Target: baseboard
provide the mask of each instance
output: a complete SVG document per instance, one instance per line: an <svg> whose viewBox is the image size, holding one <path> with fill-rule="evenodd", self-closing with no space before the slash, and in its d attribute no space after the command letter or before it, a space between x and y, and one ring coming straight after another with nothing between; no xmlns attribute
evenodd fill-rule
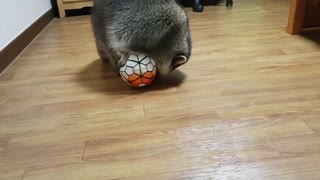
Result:
<svg viewBox="0 0 320 180"><path fill-rule="evenodd" d="M8 45L3 49L0 52L0 73L2 73L15 59L29 44L52 20L54 17L53 10L51 9L48 11L39 18L30 26L16 38Z"/></svg>

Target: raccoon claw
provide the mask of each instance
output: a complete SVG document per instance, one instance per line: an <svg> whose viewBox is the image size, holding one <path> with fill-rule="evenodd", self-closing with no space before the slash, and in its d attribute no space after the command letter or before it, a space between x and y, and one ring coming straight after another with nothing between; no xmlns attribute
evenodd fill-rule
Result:
<svg viewBox="0 0 320 180"><path fill-rule="evenodd" d="M125 62L122 62L121 60L119 61L118 62L118 69L119 69L125 65Z"/></svg>
<svg viewBox="0 0 320 180"><path fill-rule="evenodd" d="M120 60L119 62L118 60L117 66L116 70L117 68L117 72L118 76L121 76L120 73L121 66L122 67L126 64Z"/></svg>

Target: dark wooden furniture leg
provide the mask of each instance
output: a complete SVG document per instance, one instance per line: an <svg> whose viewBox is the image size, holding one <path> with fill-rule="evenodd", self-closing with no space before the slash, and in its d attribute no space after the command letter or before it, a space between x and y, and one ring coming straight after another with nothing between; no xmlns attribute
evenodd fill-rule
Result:
<svg viewBox="0 0 320 180"><path fill-rule="evenodd" d="M194 13L195 12L203 12L204 8L204 6L202 4L202 0L195 0L193 8Z"/></svg>
<svg viewBox="0 0 320 180"><path fill-rule="evenodd" d="M226 5L227 7L230 6L232 7L233 5L233 0L226 0Z"/></svg>
<svg viewBox="0 0 320 180"><path fill-rule="evenodd" d="M194 4L193 9L194 12L202 12L204 11L204 7L202 3L202 0L194 0ZM233 4L233 0L226 0L226 5L227 7L231 6L232 8Z"/></svg>

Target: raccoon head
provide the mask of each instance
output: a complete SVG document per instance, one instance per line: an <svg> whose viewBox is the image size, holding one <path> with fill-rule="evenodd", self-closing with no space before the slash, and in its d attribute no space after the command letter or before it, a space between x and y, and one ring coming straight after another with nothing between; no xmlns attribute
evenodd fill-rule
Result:
<svg viewBox="0 0 320 180"><path fill-rule="evenodd" d="M166 75L167 74L188 62L191 56L192 47L191 36L190 34L188 18L185 15L185 19L183 22L172 27L171 31L164 36L163 41L161 46L164 50L160 56L157 57L160 59L155 58L156 63L158 63L157 66L160 74Z"/></svg>
<svg viewBox="0 0 320 180"><path fill-rule="evenodd" d="M181 7L176 5L169 6L164 6L156 6L153 11L143 11L148 15L139 16L143 18L138 19L135 23L129 22L130 26L122 26L118 27L119 23L117 24L115 32L118 32L118 41L114 40L115 44L119 44L119 42L123 42L123 45L119 46L135 52L146 54L152 58L156 63L159 74L166 75L175 69L188 62L190 58L192 49L191 38L189 27L189 20L187 15Z"/></svg>
<svg viewBox="0 0 320 180"><path fill-rule="evenodd" d="M185 64L190 60L191 56L192 47L191 40L189 33L189 31L182 33L179 35L175 34L177 35L169 40L171 41L166 41L167 45L165 49L165 50L160 53L154 54L154 59L157 65L158 70L160 74L165 75L171 72L181 66Z"/></svg>
<svg viewBox="0 0 320 180"><path fill-rule="evenodd" d="M166 55L162 56L157 56L153 57L157 65L158 71L161 75L166 75L168 74L179 67L185 64L189 61L189 57L187 54L183 53L179 53L171 56Z"/></svg>

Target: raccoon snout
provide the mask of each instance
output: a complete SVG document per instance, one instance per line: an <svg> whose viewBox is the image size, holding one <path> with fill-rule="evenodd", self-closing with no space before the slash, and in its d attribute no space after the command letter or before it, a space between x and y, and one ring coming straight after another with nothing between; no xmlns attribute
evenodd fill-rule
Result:
<svg viewBox="0 0 320 180"><path fill-rule="evenodd" d="M184 64L188 61L187 57L184 55L177 55L172 61L171 67L171 71L172 71L180 66Z"/></svg>

